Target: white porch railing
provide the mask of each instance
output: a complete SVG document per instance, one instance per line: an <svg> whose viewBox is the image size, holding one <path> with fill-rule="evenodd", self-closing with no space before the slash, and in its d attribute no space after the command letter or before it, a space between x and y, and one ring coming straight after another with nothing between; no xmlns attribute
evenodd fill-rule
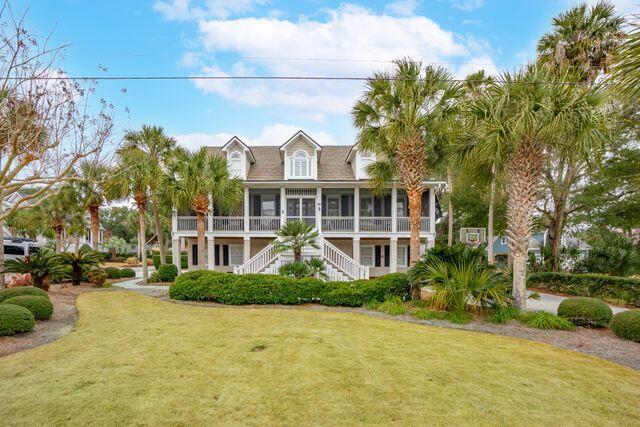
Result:
<svg viewBox="0 0 640 427"><path fill-rule="evenodd" d="M369 268L361 265L325 239L321 238L319 240L322 250L323 259L337 268L353 279L369 279Z"/></svg>
<svg viewBox="0 0 640 427"><path fill-rule="evenodd" d="M360 217L360 231L371 232L391 232L392 228L392 217Z"/></svg>
<svg viewBox="0 0 640 427"><path fill-rule="evenodd" d="M276 260L277 254L275 250L275 246L273 244L269 244L254 256L242 265L234 268L234 274L251 274L262 273L267 266Z"/></svg>
<svg viewBox="0 0 640 427"><path fill-rule="evenodd" d="M410 228L409 217L397 217L397 232L409 232ZM420 230L424 232L428 232L429 230L430 222L428 217L420 217Z"/></svg>
<svg viewBox="0 0 640 427"><path fill-rule="evenodd" d="M326 232L341 231L354 232L354 217L322 217L322 230Z"/></svg>
<svg viewBox="0 0 640 427"><path fill-rule="evenodd" d="M315 226L316 224L316 220L315 216L305 217L291 216L293 217L288 217L286 218L287 222L292 221L297 221L297 220L305 222L311 226Z"/></svg>
<svg viewBox="0 0 640 427"><path fill-rule="evenodd" d="M249 217L250 231L274 231L280 229L280 217L274 217L261 216L257 217Z"/></svg>
<svg viewBox="0 0 640 427"><path fill-rule="evenodd" d="M242 231L244 228L244 217L227 217L221 216L219 217L213 217L213 230L218 231Z"/></svg>
<svg viewBox="0 0 640 427"><path fill-rule="evenodd" d="M197 225L196 216L177 216L177 231L197 231ZM205 217L205 232L208 227L208 219L209 218Z"/></svg>

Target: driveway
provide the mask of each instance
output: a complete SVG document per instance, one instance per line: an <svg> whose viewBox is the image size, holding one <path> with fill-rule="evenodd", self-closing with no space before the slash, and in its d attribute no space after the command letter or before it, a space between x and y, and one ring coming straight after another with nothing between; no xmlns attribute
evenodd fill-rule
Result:
<svg viewBox="0 0 640 427"><path fill-rule="evenodd" d="M553 314L557 314L558 307L563 300L568 298L556 295L540 293L540 300L535 300L531 299L527 300L527 308L532 311L545 311ZM611 308L614 314L622 311L626 311L626 308L610 305Z"/></svg>

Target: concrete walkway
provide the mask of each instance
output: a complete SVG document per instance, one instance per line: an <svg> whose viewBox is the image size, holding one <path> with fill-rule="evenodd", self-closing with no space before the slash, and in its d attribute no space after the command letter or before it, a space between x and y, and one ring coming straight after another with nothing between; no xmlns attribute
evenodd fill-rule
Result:
<svg viewBox="0 0 640 427"><path fill-rule="evenodd" d="M540 293L540 300L536 300L530 299L527 300L527 308L532 311L545 311L553 314L557 314L558 307L563 300L567 299L567 297L560 296L556 295ZM610 305L611 308L614 314L627 310L626 308Z"/></svg>

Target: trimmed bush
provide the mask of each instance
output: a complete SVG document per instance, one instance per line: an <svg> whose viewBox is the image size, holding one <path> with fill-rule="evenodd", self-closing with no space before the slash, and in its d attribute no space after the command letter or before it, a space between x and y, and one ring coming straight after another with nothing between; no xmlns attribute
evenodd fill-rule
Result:
<svg viewBox="0 0 640 427"><path fill-rule="evenodd" d="M640 342L640 309L631 310L618 313L614 315L610 324L611 329L618 337L636 342Z"/></svg>
<svg viewBox="0 0 640 427"><path fill-rule="evenodd" d="M0 303L1 305L8 304L17 305L28 309L33 315L36 320L46 320L50 318L53 312L53 305L47 297L32 295L22 295L6 299Z"/></svg>
<svg viewBox="0 0 640 427"><path fill-rule="evenodd" d="M528 277L528 285L540 290L545 290L578 296L586 297L607 298L625 302L640 308L640 279L629 278L596 274L577 274L545 272L532 274Z"/></svg>
<svg viewBox="0 0 640 427"><path fill-rule="evenodd" d="M97 287L99 287L103 286L107 278L107 274L104 270L100 269L95 269L97 270L92 270L87 272L86 275L87 278L91 284Z"/></svg>
<svg viewBox="0 0 640 427"><path fill-rule="evenodd" d="M558 307L558 316L567 319L576 325L582 326L601 327L606 327L610 322L612 318L612 311L610 307L602 301L594 298L580 297L563 300Z"/></svg>
<svg viewBox="0 0 640 427"><path fill-rule="evenodd" d="M157 271L158 281L161 282L174 282L178 274L178 270L176 266L172 264L164 264L159 267Z"/></svg>
<svg viewBox="0 0 640 427"><path fill-rule="evenodd" d="M34 295L49 298L48 293L42 289L30 286L24 286L20 287L12 288L0 291L0 302L13 297L25 295Z"/></svg>
<svg viewBox="0 0 640 427"><path fill-rule="evenodd" d="M121 270L115 267L107 267L103 269L106 274L107 279L117 279L121 278L120 271Z"/></svg>
<svg viewBox="0 0 640 427"><path fill-rule="evenodd" d="M160 257L159 253L153 253L151 258L154 266L157 270L161 264ZM188 260L186 252L181 252L181 269L185 269L188 268ZM166 258L166 264L172 264L173 262L172 254L165 254Z"/></svg>
<svg viewBox="0 0 640 427"><path fill-rule="evenodd" d="M120 269L120 277L123 278L134 278L136 275L135 271L131 268L124 268Z"/></svg>
<svg viewBox="0 0 640 427"><path fill-rule="evenodd" d="M8 335L12 335L16 333L28 332L33 330L36 324L34 316L28 309L20 306L9 304L0 304L0 336Z"/></svg>
<svg viewBox="0 0 640 427"><path fill-rule="evenodd" d="M373 280L361 280L350 282L326 282L313 278L294 279L277 275L236 275L203 270L181 274L171 287L169 293L171 298L182 300L213 301L225 304L239 305L248 304L289 304L318 303L328 305L361 306L371 302L381 302L394 295L407 300L409 293L409 284L405 274L397 274L390 278Z"/></svg>

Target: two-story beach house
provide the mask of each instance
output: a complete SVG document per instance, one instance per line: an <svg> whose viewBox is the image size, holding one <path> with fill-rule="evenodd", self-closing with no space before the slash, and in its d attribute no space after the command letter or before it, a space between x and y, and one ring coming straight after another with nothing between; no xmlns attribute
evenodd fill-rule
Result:
<svg viewBox="0 0 640 427"><path fill-rule="evenodd" d="M319 250L309 250L305 255L322 258L327 266L327 272L332 280L346 280L378 276L392 272L405 271L409 264L409 215L407 197L401 186L391 183L387 194L377 198L369 191L366 168L375 158L357 146L322 146L301 130L286 141L272 146L248 146L236 136L221 147L207 147L211 154L226 157L231 175L241 178L244 183L244 200L238 211L228 215L222 214L214 207L206 222L206 264L209 269L243 274L250 273L276 273L286 254L277 254L272 244L276 231L288 220L303 220L316 227L319 233ZM173 259L178 261L180 249L187 249L189 269L197 265L196 219L192 212L174 212L172 226ZM421 234L422 250L432 246L435 240L436 200L434 188L441 182L427 181L422 201Z"/></svg>

